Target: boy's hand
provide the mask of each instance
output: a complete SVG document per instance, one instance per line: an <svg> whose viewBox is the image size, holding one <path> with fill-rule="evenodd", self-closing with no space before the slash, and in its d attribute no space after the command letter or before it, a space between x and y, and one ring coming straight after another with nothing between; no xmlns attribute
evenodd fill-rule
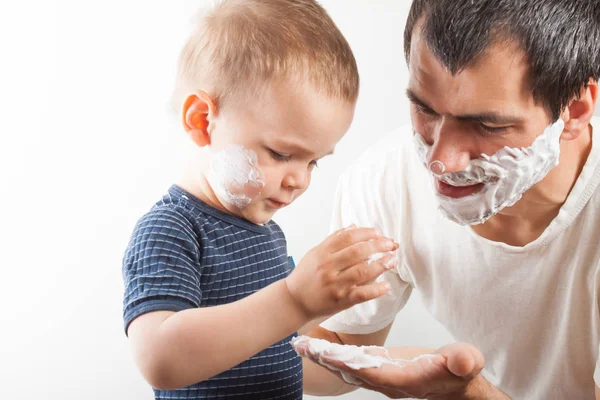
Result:
<svg viewBox="0 0 600 400"><path fill-rule="evenodd" d="M382 273L397 266L398 261L394 253L398 246L393 240L381 236L375 229L350 227L333 233L323 242L308 252L295 269L285 280L291 295L309 320L336 313L359 303L379 297L389 291L389 285L384 282L376 283L372 282ZM386 253L382 258L379 253Z"/></svg>

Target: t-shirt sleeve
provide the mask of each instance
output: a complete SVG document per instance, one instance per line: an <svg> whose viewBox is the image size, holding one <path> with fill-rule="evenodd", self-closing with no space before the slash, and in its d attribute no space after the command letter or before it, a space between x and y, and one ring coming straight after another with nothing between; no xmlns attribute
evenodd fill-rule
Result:
<svg viewBox="0 0 600 400"><path fill-rule="evenodd" d="M377 164L370 163L366 168L357 168L347 171L341 178L338 184L331 226L331 232L355 223L358 227L378 227L384 235L398 240L399 231L398 222L401 216L395 215L399 209L396 205L397 197L395 192L388 193L385 188L388 184L393 185L397 183L386 176L386 169ZM404 306L408 300L412 291L412 286L401 278L401 274L403 263L402 251L397 251L401 267L384 273L377 278L377 282L386 281L391 285L391 290L384 296L352 307L333 316L320 324L324 328L335 332L353 334L363 334L372 333L380 330L392 323L396 315Z"/></svg>
<svg viewBox="0 0 600 400"><path fill-rule="evenodd" d="M122 271L125 289L124 293L123 312L125 332L132 320L141 315L153 311L179 311L200 306L202 295L200 288L200 246L191 222L177 210L165 208L155 208L139 220L135 227L123 259Z"/></svg>

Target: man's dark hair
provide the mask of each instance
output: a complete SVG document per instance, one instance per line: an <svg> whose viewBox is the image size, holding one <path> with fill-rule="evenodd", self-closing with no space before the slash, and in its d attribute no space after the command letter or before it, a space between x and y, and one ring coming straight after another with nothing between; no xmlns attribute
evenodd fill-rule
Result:
<svg viewBox="0 0 600 400"><path fill-rule="evenodd" d="M558 119L562 111L572 99L578 98L582 88L587 86L590 78L600 79L600 0L413 0L404 34L404 49L407 62L409 61L412 35L415 26L419 25L425 42L441 64L455 74L473 65L489 46L498 43L515 43L528 57L532 93L535 101L547 107L553 120Z"/></svg>

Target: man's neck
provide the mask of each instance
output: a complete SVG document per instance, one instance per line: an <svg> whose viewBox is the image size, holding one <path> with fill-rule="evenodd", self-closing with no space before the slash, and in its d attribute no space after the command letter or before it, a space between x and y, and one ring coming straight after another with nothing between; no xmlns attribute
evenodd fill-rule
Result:
<svg viewBox="0 0 600 400"><path fill-rule="evenodd" d="M483 224L472 226L473 231L484 238L514 246L522 247L534 241L541 236L557 215L568 197L584 167L592 145L592 130L590 125L587 133L572 141L562 141L559 165L551 171L544 179L527 191L515 205L504 210L487 221Z"/></svg>

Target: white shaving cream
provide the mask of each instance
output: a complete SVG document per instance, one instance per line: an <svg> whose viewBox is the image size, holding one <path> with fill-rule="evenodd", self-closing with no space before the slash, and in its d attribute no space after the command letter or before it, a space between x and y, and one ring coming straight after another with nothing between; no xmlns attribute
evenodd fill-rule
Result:
<svg viewBox="0 0 600 400"><path fill-rule="evenodd" d="M471 160L464 171L438 174L432 174L434 188L440 209L443 215L453 221L462 225L473 225L483 223L504 208L514 205L522 196L529 189L544 178L550 170L558 165L560 150L560 137L564 127L564 123L561 119L546 128L530 147L520 149L505 147L490 157L482 153L480 158ZM474 194L460 198L450 198L439 193L435 186L435 178L454 186L468 186L483 183L483 188ZM414 141L417 152L422 163L427 166L427 158L431 147L425 141L421 134L415 132Z"/></svg>
<svg viewBox="0 0 600 400"><path fill-rule="evenodd" d="M385 252L375 253L370 256L367 263L370 264L379 260L384 257L388 255L395 255L388 262L383 265L387 268L391 268L389 267L400 260L398 258L395 254L397 253L395 251L391 251L389 252Z"/></svg>
<svg viewBox="0 0 600 400"><path fill-rule="evenodd" d="M423 355L411 360L397 359L391 359L386 348L378 346L364 346L342 345L321 339L313 338L306 336L301 336L294 338L291 342L292 346L299 355L308 357L331 370L339 372L347 383L355 385L361 385L362 381L349 373L340 370L334 366L323 360L323 356L330 360L338 361L343 363L351 369L356 370L367 368L378 368L385 364L391 364L401 367L408 363L417 361L423 358L427 358L430 363L435 356L433 355Z"/></svg>
<svg viewBox="0 0 600 400"><path fill-rule="evenodd" d="M251 203L252 199L259 195L265 184L265 178L263 173L258 164L258 159L255 152L238 145L230 145L223 150L212 155L209 172L207 176L208 181L216 195L221 201L239 208L243 208L247 206Z"/></svg>

